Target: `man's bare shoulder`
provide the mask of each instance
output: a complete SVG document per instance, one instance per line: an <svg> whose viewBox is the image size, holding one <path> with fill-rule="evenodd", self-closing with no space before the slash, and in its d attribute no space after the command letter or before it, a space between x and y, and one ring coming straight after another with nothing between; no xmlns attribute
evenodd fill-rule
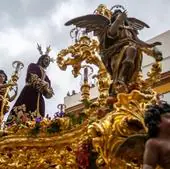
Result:
<svg viewBox="0 0 170 169"><path fill-rule="evenodd" d="M144 166L143 169L154 169L157 164L158 160L159 152L159 139L155 138L152 138L148 140L147 141L145 145L144 158L144 163L143 161Z"/></svg>
<svg viewBox="0 0 170 169"><path fill-rule="evenodd" d="M160 143L159 139L155 138L151 138L149 139L148 139L145 145L146 148L155 149L159 147Z"/></svg>

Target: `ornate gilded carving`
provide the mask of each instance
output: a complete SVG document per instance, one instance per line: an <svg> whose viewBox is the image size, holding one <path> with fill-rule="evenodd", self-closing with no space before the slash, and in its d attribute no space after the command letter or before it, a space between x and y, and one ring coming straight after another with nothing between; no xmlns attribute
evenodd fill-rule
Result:
<svg viewBox="0 0 170 169"><path fill-rule="evenodd" d="M143 134L147 132L147 130L144 124L144 115L145 107L153 102L155 102L155 95L141 93L140 91L134 90L132 92L128 94L124 93L118 94L118 101L115 105L115 110L106 115L105 117L98 122L94 122L93 124L88 127L88 132L90 135L92 139L92 141L96 151L100 154L99 158L101 163L105 163L107 167L105 168L112 168L113 165L115 165L113 161L114 155L119 145L126 139L130 136L136 134L143 133Z"/></svg>
<svg viewBox="0 0 170 169"><path fill-rule="evenodd" d="M109 19L111 19L112 13L112 11L107 8L106 5L102 4L100 4L94 12L94 13L107 17Z"/></svg>
<svg viewBox="0 0 170 169"><path fill-rule="evenodd" d="M9 132L11 131L6 132L7 135L5 139L1 137L0 142L0 151L1 149L0 158L0 167L6 169L21 168L23 167L32 169L39 168L39 167L43 169L48 168L69 169L74 168L78 168L77 166L75 153L77 149L79 141L82 141L86 134L86 126L82 127L79 127L70 131L66 133L66 132L49 135L44 133L44 132L37 137L29 137L25 134L31 129L22 127L17 130L13 128L13 132L15 131L16 133Z"/></svg>

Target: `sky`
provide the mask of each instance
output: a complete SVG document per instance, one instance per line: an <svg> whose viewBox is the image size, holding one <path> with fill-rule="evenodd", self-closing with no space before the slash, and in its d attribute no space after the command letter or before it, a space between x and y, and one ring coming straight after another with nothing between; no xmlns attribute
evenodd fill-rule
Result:
<svg viewBox="0 0 170 169"><path fill-rule="evenodd" d="M0 63L0 69L5 70L9 79L13 72L12 61L18 60L24 63L25 67L20 73L20 77L18 83L20 92L24 86L26 71L28 64L32 62L37 62L39 55L36 44L37 42L43 46L41 47L45 50L46 46L51 45L52 49L50 56L56 58L58 52L62 49L66 48L74 42L71 38L69 34L72 27L67 27L63 24L70 19L83 15L90 14L96 9L99 4L105 4L110 8L114 5L119 4L123 5L127 9L129 17L135 17L147 23L151 27L148 29L141 30L139 37L143 40L147 40L170 29L170 1L168 0L113 0L42 0L17 0L13 1L9 0L0 0L0 54L1 58ZM80 77L76 79L71 75L71 68L68 68L65 72L59 69L56 63L51 63L50 67L47 69L47 73L52 83L55 94L53 98L46 101L46 113L53 115L58 110L57 105L64 102L64 98L68 91L74 90L79 93L80 87Z"/></svg>

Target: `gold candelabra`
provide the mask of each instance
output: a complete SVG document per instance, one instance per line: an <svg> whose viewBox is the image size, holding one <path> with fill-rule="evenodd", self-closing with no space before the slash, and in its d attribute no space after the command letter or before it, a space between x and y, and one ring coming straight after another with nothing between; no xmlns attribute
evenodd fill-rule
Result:
<svg viewBox="0 0 170 169"><path fill-rule="evenodd" d="M99 45L98 41L94 39L90 39L90 38L86 36L82 36L74 45L70 46L66 49L61 50L57 56L57 63L61 70L66 70L67 66L70 65L73 67L72 73L76 78L80 73L80 69L83 68L82 63L84 61L88 64L92 64L98 67L98 72L96 76L98 80L99 99L98 100L100 104L104 105L108 96L108 90L111 82L110 77L103 63L99 57L98 55L99 49ZM88 83L87 85L87 80L85 80L83 85L81 88L83 94L82 97L87 98L89 98L89 94L88 94L90 89ZM68 58L65 58L65 57L70 54L72 56Z"/></svg>

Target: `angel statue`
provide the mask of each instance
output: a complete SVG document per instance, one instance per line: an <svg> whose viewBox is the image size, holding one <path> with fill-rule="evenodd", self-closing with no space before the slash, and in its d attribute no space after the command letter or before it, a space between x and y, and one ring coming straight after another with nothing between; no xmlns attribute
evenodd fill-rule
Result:
<svg viewBox="0 0 170 169"><path fill-rule="evenodd" d="M149 44L143 41L138 38L138 32L144 28L150 28L147 24L135 18L131 18L127 16L127 10L123 6L119 5L115 5L109 10L103 5L99 5L99 7L95 10L94 14L90 14L82 16L72 19L65 23L66 26L75 25L79 29L83 29L86 34L93 32L93 35L98 37L100 45L100 56L108 72L111 76L114 85L123 85L126 89L128 84L135 81L138 75L141 70L142 58L142 53L144 52L155 58L156 61L161 61L162 57L161 52L154 47L161 44L160 42L156 42Z"/></svg>

